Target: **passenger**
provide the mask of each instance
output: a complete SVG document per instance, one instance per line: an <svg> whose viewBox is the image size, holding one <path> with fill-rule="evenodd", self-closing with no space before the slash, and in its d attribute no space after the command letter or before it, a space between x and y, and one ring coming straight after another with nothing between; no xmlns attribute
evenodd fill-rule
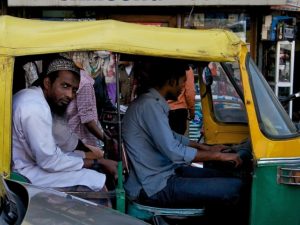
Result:
<svg viewBox="0 0 300 225"><path fill-rule="evenodd" d="M105 82L107 91L107 95L110 100L112 104L112 105L116 105L117 99L117 93L116 74L116 55L110 52L109 51L109 55L104 58L103 75L105 78Z"/></svg>
<svg viewBox="0 0 300 225"><path fill-rule="evenodd" d="M68 123L72 131L76 133L81 140L85 143L94 146L100 146L99 139L105 143L112 143L112 139L106 134L99 123L96 104L96 100L94 88L94 80L88 73L83 70L80 70L80 78L81 76L79 87L76 98L71 101L67 108L67 117Z"/></svg>
<svg viewBox="0 0 300 225"><path fill-rule="evenodd" d="M104 75L100 73L99 75L95 77L94 89L96 97L96 101L98 116L98 117L101 122L101 119L103 111L115 111L116 109L116 108L112 103L108 94L107 87Z"/></svg>
<svg viewBox="0 0 300 225"><path fill-rule="evenodd" d="M106 77L111 77L115 74L114 66L115 60L114 62L114 57L111 52L105 51L85 51L81 52L71 52L61 53L60 55L73 61L77 67L83 70L94 79L94 88L98 117L100 121L103 110L113 111L117 109L113 104L108 93L106 82ZM109 87L113 89L113 86Z"/></svg>
<svg viewBox="0 0 300 225"><path fill-rule="evenodd" d="M61 149L57 144L53 135L52 112L58 115L63 115L69 103L75 98L79 85L80 77L79 70L72 61L61 58L53 60L50 64L45 74L41 79L40 86L22 90L15 94L13 98L13 122L12 126L13 132L13 153L12 157L13 163L13 170L25 176L34 184L39 186L55 188L61 188L79 186L95 191L100 191L104 186L106 178L104 174L98 172L90 169L94 166L100 166L101 160L83 158L67 149Z"/></svg>
<svg viewBox="0 0 300 225"><path fill-rule="evenodd" d="M134 83L134 71L133 66L134 68L134 63L130 61L121 61L119 65L119 73L120 81L119 79L120 87L120 104L126 106L127 106L130 104L134 97L133 93Z"/></svg>
<svg viewBox="0 0 300 225"><path fill-rule="evenodd" d="M111 53L107 51L84 51L82 52L71 52L61 53L62 56L71 60L75 63L75 65L81 69L81 79L77 93L77 97L69 105L67 109L67 119L70 127L84 143L94 146L103 146L106 152L115 152L116 141L113 140L110 135L107 135L103 129L99 121L102 109L107 107L107 105L114 107L108 97L105 84L104 75L111 75L114 73L112 65L114 61L109 59L113 58ZM94 87L99 85L98 79L102 80L100 89L95 90Z"/></svg>
<svg viewBox="0 0 300 225"><path fill-rule="evenodd" d="M105 51L97 51L98 56L101 60L101 69L94 78L95 79L94 88L95 93L96 97L96 102L99 121L101 121L102 117L104 111L116 111L115 102L116 104L116 96L115 63L115 57L112 53Z"/></svg>
<svg viewBox="0 0 300 225"><path fill-rule="evenodd" d="M103 150L98 147L91 145L83 143L78 137L75 133L73 133L69 127L68 122L65 116L57 115L54 113L52 113L52 119L53 123L52 130L53 136L56 143L61 149L66 149L73 152L78 155L79 154L82 158L91 159L98 159L101 165L95 165L91 168L108 175L111 175L117 178L117 162L113 161L109 159L105 159Z"/></svg>
<svg viewBox="0 0 300 225"><path fill-rule="evenodd" d="M80 78L81 76L79 87L76 98L71 101L67 108L67 118L68 124L72 131L86 144L94 146L101 146L100 140L104 145L107 155L111 155L117 151L115 150L116 142L108 135L104 131L99 123L96 102L94 87L94 80L85 70L80 70ZM115 180L117 177L117 161L111 161L115 166L115 173L111 175L107 174L106 186L110 190L115 188Z"/></svg>
<svg viewBox="0 0 300 225"><path fill-rule="evenodd" d="M180 134L184 135L186 131L187 127L187 120L193 120L195 116L195 98L196 92L195 94L194 79L194 74L192 68L190 67L186 72L186 80L184 88L183 88L181 93L175 101L171 100L168 101L169 107L170 107L169 116L169 123L172 130Z"/></svg>
<svg viewBox="0 0 300 225"><path fill-rule="evenodd" d="M192 141L186 137L173 132L169 126L168 117L169 108L166 100L176 100L185 84L186 78L186 72L189 68L184 62L177 60L166 60L160 59L160 61L153 61L147 72L152 81L151 86L147 93L141 95L130 105L123 119L123 126L122 133L124 142L130 163L131 170L124 186L128 196L132 199L147 205L166 207L201 207L204 205L209 208L214 207L219 208L219 211L226 211L237 204L239 200L243 183L241 179L232 176L224 171L206 168L199 168L190 166L192 162L214 161L233 162L237 168L242 164L242 160L237 153L221 153L227 146L221 145L209 146ZM232 212L227 215L232 217Z"/></svg>

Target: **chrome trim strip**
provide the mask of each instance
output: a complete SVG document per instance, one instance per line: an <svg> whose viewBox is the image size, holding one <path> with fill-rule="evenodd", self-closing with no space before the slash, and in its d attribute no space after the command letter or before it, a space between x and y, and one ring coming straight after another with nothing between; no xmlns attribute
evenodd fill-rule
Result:
<svg viewBox="0 0 300 225"><path fill-rule="evenodd" d="M278 164L298 164L300 167L300 157L291 157L287 158L262 158L257 160L257 164L258 166L261 165Z"/></svg>

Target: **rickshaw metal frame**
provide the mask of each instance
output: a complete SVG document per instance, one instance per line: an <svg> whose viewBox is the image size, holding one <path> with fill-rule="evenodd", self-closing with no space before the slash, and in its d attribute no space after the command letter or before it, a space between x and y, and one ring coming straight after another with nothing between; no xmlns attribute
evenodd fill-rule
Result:
<svg viewBox="0 0 300 225"><path fill-rule="evenodd" d="M240 57L241 51L245 51L246 45L235 35L229 31L218 29L202 30L204 31L161 27L153 27L110 20L100 21L62 22L23 19L9 16L0 16L0 82L1 86L0 93L0 104L3 109L0 113L0 142L1 156L0 166L1 172L7 176L10 172L11 148L11 119L12 97L12 84L14 61L14 57L74 51L80 51L105 50L113 52L135 55L177 58L185 59L195 61L218 61L222 62L229 61L234 61Z"/></svg>

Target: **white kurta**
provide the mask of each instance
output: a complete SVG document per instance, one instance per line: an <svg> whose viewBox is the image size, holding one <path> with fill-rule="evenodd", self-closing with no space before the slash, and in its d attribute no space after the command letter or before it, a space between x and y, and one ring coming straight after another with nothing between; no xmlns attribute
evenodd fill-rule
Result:
<svg viewBox="0 0 300 225"><path fill-rule="evenodd" d="M33 184L45 187L68 187L78 185L84 185L96 191L100 190L104 186L105 180L105 175L89 169L82 168L83 164L83 159L78 156L72 155L70 149L63 150L57 146L52 133L52 120L51 111L49 106L40 87L33 87L22 90L13 96L13 157L13 169L27 177Z"/></svg>

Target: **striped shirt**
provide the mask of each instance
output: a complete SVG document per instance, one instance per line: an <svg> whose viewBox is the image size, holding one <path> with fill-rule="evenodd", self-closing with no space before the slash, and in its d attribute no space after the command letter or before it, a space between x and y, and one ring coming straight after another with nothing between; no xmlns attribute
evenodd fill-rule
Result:
<svg viewBox="0 0 300 225"><path fill-rule="evenodd" d="M78 136L84 143L96 146L98 145L98 139L88 130L84 124L94 120L98 123L98 119L95 94L93 86L94 82L93 78L89 76L87 72L81 70L80 72L81 78L79 87L76 98L70 103L67 109L67 117L68 123L73 132L77 134Z"/></svg>

